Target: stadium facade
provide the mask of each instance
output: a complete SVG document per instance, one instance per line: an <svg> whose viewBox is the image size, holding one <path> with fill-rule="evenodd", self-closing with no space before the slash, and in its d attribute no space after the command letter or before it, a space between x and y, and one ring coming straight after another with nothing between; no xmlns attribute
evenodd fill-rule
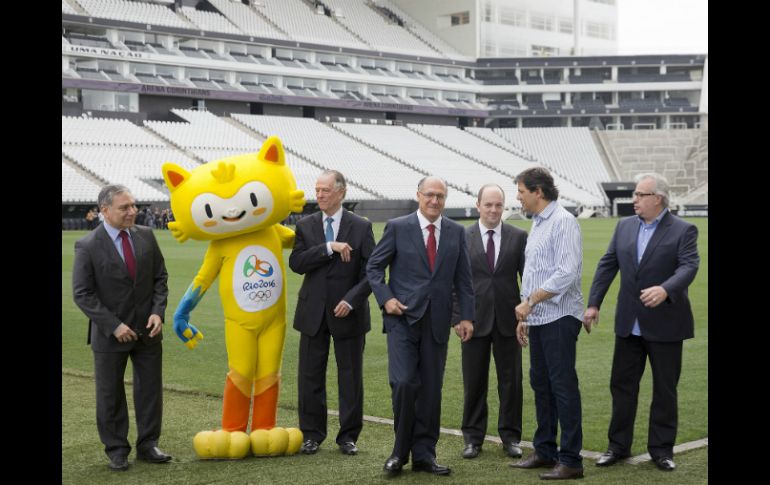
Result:
<svg viewBox="0 0 770 485"><path fill-rule="evenodd" d="M212 0L62 0L62 218L79 218L101 184L116 182L128 184L144 204L167 205L168 196L160 180L160 164L167 160L194 165L254 148L269 134L279 134L296 161L299 186L311 196L314 177L322 168L339 168L351 178L349 198L381 218L400 210L415 192L413 182L429 172L444 176L458 193L452 208L459 215L472 215L475 190L484 181L502 180L535 163L551 168L563 188L563 202L577 212L609 214L613 208L600 183L625 181L640 171L657 170L672 179L677 204L707 204L708 62L705 54L626 56L609 55L616 50L617 9L615 0L482 1L476 0L270 0L248 1ZM510 206L516 207L515 194L505 187ZM383 179L387 174L400 174L394 184ZM330 156L335 145L349 153Z"/></svg>

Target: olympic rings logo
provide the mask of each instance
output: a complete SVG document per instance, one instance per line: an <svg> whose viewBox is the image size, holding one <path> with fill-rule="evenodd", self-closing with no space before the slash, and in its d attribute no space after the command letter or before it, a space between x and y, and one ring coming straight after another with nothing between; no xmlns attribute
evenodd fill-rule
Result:
<svg viewBox="0 0 770 485"><path fill-rule="evenodd" d="M271 290L259 290L257 291L253 291L248 294L248 298L253 301L265 301L270 299L272 294Z"/></svg>

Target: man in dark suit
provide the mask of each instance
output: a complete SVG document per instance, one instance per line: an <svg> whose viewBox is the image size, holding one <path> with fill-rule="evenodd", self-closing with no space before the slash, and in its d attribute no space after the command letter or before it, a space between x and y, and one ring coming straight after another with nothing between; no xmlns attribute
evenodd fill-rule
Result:
<svg viewBox="0 0 770 485"><path fill-rule="evenodd" d="M97 426L112 470L127 470L127 457L131 450L128 440L128 411L123 381L127 361L130 356L133 365L134 401L137 423L136 451L139 459L153 463L162 463L171 460L171 456L162 452L157 446L161 430L162 414L162 327L167 300L167 274L162 253L150 228L134 225L137 210L134 197L126 187L119 185L107 185L99 192L98 203L105 222L75 243L75 256L73 270L73 299L89 320L89 339L94 355L96 391Z"/></svg>
<svg viewBox="0 0 770 485"><path fill-rule="evenodd" d="M315 454L327 435L326 372L331 336L333 338L338 372L339 412L340 427L336 440L342 453L354 456L358 451L356 442L363 426L363 355L366 333L371 329L368 297L371 291L366 275L366 263L375 245L372 227L370 222L344 209L342 204L346 191L346 180L339 171L329 170L319 176L316 183L316 196L320 211L297 222L295 244L289 259L290 268L296 273L305 275L298 297L294 322L294 328L300 331L298 383L298 402L299 423L305 439L302 448L302 453Z"/></svg>
<svg viewBox="0 0 770 485"><path fill-rule="evenodd" d="M473 335L474 297L464 227L442 215L448 186L441 178L429 176L419 182L416 196L420 205L417 212L390 220L367 265L367 274L374 294L383 312L383 330L387 335L389 377L394 417L395 441L392 453L385 463L384 470L390 474L398 474L408 461L410 451L413 461L412 470L447 476L452 470L436 462L436 445L439 435L441 395L452 311L452 291L454 286L458 298L460 322L453 328L464 343ZM385 268L389 266L389 282L385 282Z"/></svg>
<svg viewBox="0 0 770 485"><path fill-rule="evenodd" d="M665 471L674 471L673 450L677 429L677 384L681 373L683 340L694 337L694 321L688 296L688 287L695 278L699 264L696 227L668 212L668 183L659 174L650 173L638 175L633 204L636 215L619 221L606 254L599 261L592 285L584 320L593 324L598 324L600 306L617 272L622 273L615 318L615 347L611 375L612 415L608 433L609 449L597 460L596 466L609 466L630 455L638 397L639 385L648 357L653 374L653 396L651 405L647 446L650 456L659 468Z"/></svg>
<svg viewBox="0 0 770 485"><path fill-rule="evenodd" d="M462 456L469 459L478 456L486 434L488 414L487 397L490 357L490 349L493 353L497 372L499 403L498 431L505 451L510 457L522 457L520 444L522 429L522 362L521 347L517 340L515 307L521 302L517 276L523 276L527 233L523 230L501 222L506 197L501 187L495 184L486 184L479 190L477 204L479 222L466 227L475 296L475 316L473 338L462 344L462 365L464 392L462 431L466 443ZM459 321L456 304L452 322Z"/></svg>

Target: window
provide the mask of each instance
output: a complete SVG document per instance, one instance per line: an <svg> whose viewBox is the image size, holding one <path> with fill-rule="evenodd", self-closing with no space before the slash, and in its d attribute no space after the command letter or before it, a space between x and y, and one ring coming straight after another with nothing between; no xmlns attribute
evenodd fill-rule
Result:
<svg viewBox="0 0 770 485"><path fill-rule="evenodd" d="M469 10L464 12L456 13L450 15L451 23L452 26L462 25L469 24Z"/></svg>
<svg viewBox="0 0 770 485"><path fill-rule="evenodd" d="M612 25L603 23L589 21L585 23L586 29L586 35L589 37L601 39L614 40L614 29Z"/></svg>
<svg viewBox="0 0 770 485"><path fill-rule="evenodd" d="M514 9L500 5L499 12L500 17L499 21L501 24L513 26L518 27L525 27L526 23L526 16L524 11Z"/></svg>
<svg viewBox="0 0 770 485"><path fill-rule="evenodd" d="M573 32L573 22L571 19L561 18L559 20L559 32L561 33L568 34L572 34Z"/></svg>
<svg viewBox="0 0 770 485"><path fill-rule="evenodd" d="M483 21L488 22L492 22L494 21L493 8L491 4L492 3L487 2L484 6L484 16Z"/></svg>
<svg viewBox="0 0 770 485"><path fill-rule="evenodd" d="M553 18L540 14L536 14L534 13L530 15L530 28L539 30L552 31L554 30L554 25Z"/></svg>
<svg viewBox="0 0 770 485"><path fill-rule="evenodd" d="M544 57L558 55L559 49L556 47L545 46L539 45L531 45L531 56L539 56Z"/></svg>

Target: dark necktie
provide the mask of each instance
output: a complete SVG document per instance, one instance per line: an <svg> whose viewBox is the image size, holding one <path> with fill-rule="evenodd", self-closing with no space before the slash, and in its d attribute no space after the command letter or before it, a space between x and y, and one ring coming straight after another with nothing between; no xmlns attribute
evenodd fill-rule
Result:
<svg viewBox="0 0 770 485"><path fill-rule="evenodd" d="M122 246L124 258L127 268L128 272L132 279L135 279L136 275L136 264L135 257L129 240L128 233L124 230L120 230L120 237L122 241Z"/></svg>
<svg viewBox="0 0 770 485"><path fill-rule="evenodd" d="M486 248L486 255L489 268L491 272L494 272L495 260L495 248L494 243L493 236L495 232L494 230L487 230L488 238Z"/></svg>
<svg viewBox="0 0 770 485"><path fill-rule="evenodd" d="M426 249L430 271L433 272L435 262L437 245L435 235L434 233L435 227L432 223L427 226L429 233Z"/></svg>
<svg viewBox="0 0 770 485"><path fill-rule="evenodd" d="M333 242L334 240L334 233L332 225L332 222L335 220L331 217L327 217L326 220L327 225L326 227L325 234L326 242Z"/></svg>

